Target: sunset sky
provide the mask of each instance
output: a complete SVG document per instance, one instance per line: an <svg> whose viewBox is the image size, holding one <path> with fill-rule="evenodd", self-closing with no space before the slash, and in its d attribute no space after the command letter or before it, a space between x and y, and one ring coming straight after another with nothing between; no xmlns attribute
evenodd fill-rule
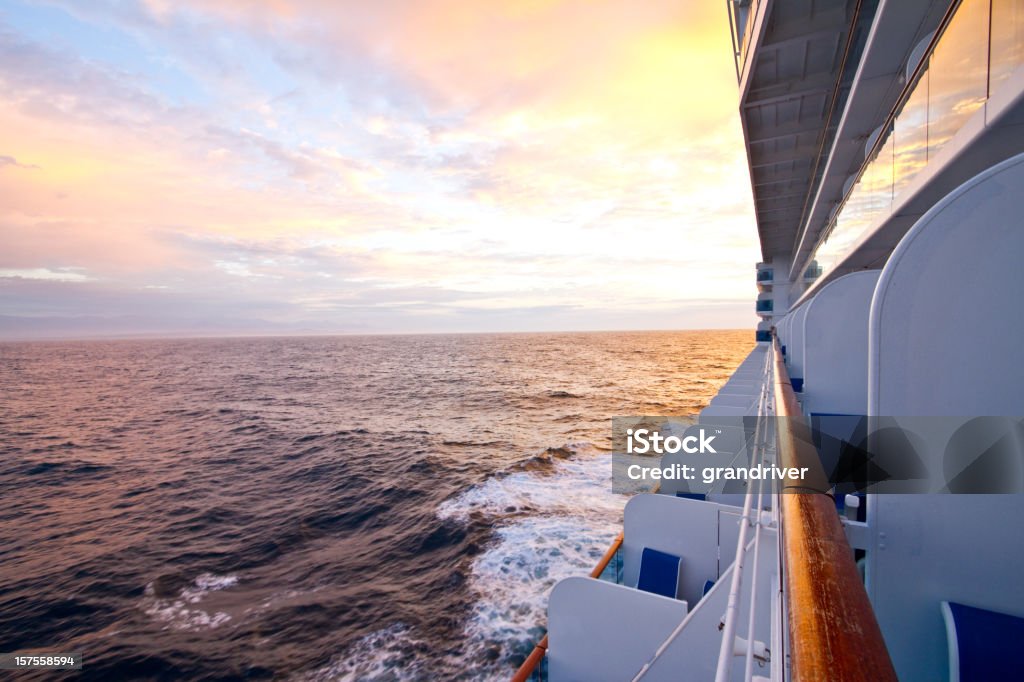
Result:
<svg viewBox="0 0 1024 682"><path fill-rule="evenodd" d="M759 255L737 110L738 98L724 3L706 0L655 2L420 0L413 1L175 0L22 3L0 2L0 337L105 334L396 332L754 327L754 265Z"/></svg>

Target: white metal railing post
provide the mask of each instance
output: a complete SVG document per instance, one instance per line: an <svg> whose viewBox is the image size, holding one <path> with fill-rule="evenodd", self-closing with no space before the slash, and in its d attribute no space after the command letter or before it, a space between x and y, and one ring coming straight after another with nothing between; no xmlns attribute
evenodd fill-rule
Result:
<svg viewBox="0 0 1024 682"><path fill-rule="evenodd" d="M759 533L761 524L760 513L762 487L759 483L757 496L758 500L757 519L752 519L751 510L755 494L752 485L745 495L741 527L736 549L736 558L733 564L728 603L723 625L723 633L716 673L716 682L727 682L735 654L735 646L739 599L742 585L743 559L747 546L747 535L749 527L756 525ZM749 463L751 467L760 465L763 461L767 440L765 432L768 427L767 411L772 394L774 364L771 351L766 356L762 374L762 385L758 405L758 420L755 433L754 446ZM642 679L678 636L689 620L685 617L657 649L649 661L645 663L631 681L636 682ZM757 536L755 536L755 550L754 565L757 566ZM748 651L753 651L753 641L748 641ZM747 635L753 639L752 632Z"/></svg>
<svg viewBox="0 0 1024 682"><path fill-rule="evenodd" d="M735 652L736 633L740 595L742 588L744 561L748 531L752 524L750 513L754 496L754 489L752 485L746 493L742 518L743 524L740 529L727 604L716 672L716 682L727 682L731 671L731 665ZM767 396L768 379L771 363L767 361L763 375L765 380L758 410L759 416L755 441L755 447L751 455L750 466L759 465L763 450L762 434L764 425L763 410ZM752 649L754 643L748 641L748 650Z"/></svg>

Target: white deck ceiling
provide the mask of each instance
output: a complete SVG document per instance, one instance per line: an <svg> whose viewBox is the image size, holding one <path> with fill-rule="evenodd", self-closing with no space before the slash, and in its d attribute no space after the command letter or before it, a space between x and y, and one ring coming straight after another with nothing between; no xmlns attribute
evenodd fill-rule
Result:
<svg viewBox="0 0 1024 682"><path fill-rule="evenodd" d="M830 105L839 79L841 62L855 5L854 0L776 0L768 3L763 31L750 54L753 60L741 101L741 117L746 140L757 222L764 258L789 257L793 250L809 191Z"/></svg>

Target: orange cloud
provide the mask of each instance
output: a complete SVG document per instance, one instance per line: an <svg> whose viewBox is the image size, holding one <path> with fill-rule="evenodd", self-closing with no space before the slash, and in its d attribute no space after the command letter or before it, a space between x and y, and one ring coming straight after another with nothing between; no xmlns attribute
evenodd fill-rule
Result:
<svg viewBox="0 0 1024 682"><path fill-rule="evenodd" d="M109 64L43 47L16 46L25 65L0 69L0 81L13 95L0 102L0 155L18 162L0 166L1 270L73 272L114 287L241 290L321 314L339 300L367 300L368 291L451 292L453 306L668 306L683 300L742 300L753 295L749 266L758 256L736 108L735 83L725 11L715 3L432 0L370 3L233 1L170 3L148 0L128 17L71 4L80 19L148 40L209 93L208 101L180 103L126 64ZM218 50L233 43L248 60Z"/></svg>

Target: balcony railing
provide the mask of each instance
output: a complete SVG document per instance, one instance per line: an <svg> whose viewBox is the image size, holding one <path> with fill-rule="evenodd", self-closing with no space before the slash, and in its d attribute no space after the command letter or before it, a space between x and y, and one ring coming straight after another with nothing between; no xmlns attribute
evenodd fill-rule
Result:
<svg viewBox="0 0 1024 682"><path fill-rule="evenodd" d="M855 182L846 195L813 256L825 272L830 269L891 209L893 201L991 95L1024 61L1024 5L1018 0L964 0L952 5L889 117L883 125Z"/></svg>
<svg viewBox="0 0 1024 682"><path fill-rule="evenodd" d="M756 301L756 312L761 313L769 313L773 311L773 300L769 299L764 300L760 300Z"/></svg>
<svg viewBox="0 0 1024 682"><path fill-rule="evenodd" d="M756 281L759 283L768 283L773 281L773 270L758 270L756 277Z"/></svg>
<svg viewBox="0 0 1024 682"><path fill-rule="evenodd" d="M618 583L622 583L622 565L621 548L624 535L620 532L596 566L590 573L590 577ZM546 679L545 660L548 644L548 637L546 634L526 659L512 678L512 682L540 682Z"/></svg>
<svg viewBox="0 0 1024 682"><path fill-rule="evenodd" d="M748 54L752 37L751 35L761 0L726 0L731 29L737 80L741 77Z"/></svg>
<svg viewBox="0 0 1024 682"><path fill-rule="evenodd" d="M789 623L789 657L792 681L831 680L837 682L871 680L896 682L895 671L830 493L830 487L807 424L791 385L777 338L773 343L774 367L774 403L776 418L776 448L780 466L802 468L809 473L798 485L784 487L779 497L782 507L784 587Z"/></svg>

